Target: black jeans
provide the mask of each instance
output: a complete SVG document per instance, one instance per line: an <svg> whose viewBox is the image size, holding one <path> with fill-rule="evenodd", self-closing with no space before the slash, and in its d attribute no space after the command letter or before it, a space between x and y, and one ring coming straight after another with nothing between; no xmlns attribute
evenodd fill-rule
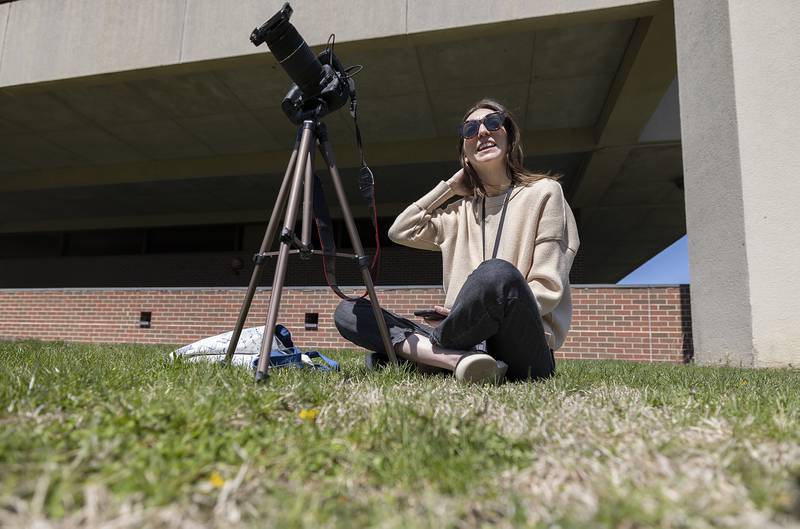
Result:
<svg viewBox="0 0 800 529"><path fill-rule="evenodd" d="M418 324L387 311L383 310L393 346L414 333L426 336L435 344L448 349L467 351L481 347L484 342L487 353L508 365L507 379L512 380L549 377L555 372L555 361L552 351L547 344L542 323L534 296L521 273L507 261L493 259L483 263L469 275L454 303L450 313L436 328ZM386 354L369 301L361 299L357 301L341 301L334 314L335 325L344 338L364 348Z"/></svg>

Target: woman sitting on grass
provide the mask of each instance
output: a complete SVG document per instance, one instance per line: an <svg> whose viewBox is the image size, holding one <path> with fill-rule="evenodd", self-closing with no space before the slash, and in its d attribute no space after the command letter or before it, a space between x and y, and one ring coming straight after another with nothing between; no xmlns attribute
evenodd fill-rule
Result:
<svg viewBox="0 0 800 529"><path fill-rule="evenodd" d="M563 344L571 322L572 308L568 275L580 242L575 221L556 176L531 173L524 168L519 128L509 112L495 100L483 99L469 110L460 128L459 159L461 167L447 182L443 181L401 213L389 230L389 237L398 244L442 252L445 306L433 308L443 319L428 318L423 326L384 310L395 353L418 364L453 370L457 379L475 382L545 378L555 373L554 351ZM368 300L342 301L333 316L341 336L375 353L367 353L368 368L387 360L378 329ZM454 196L460 198L445 206Z"/></svg>

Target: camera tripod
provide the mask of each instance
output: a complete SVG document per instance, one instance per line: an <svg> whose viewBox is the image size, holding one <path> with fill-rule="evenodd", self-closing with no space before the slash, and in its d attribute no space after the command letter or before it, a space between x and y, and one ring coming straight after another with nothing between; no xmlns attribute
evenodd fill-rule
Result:
<svg viewBox="0 0 800 529"><path fill-rule="evenodd" d="M313 254L335 257L350 257L357 261L366 287L385 350L392 363L397 363L383 314L378 301L369 269L369 258L364 252L344 190L327 135L326 127L317 117L306 119L298 126L298 135L259 252L254 255L255 266L224 361L229 365L234 354L257 287L263 272L262 267L267 258L277 255L277 261L255 379L256 383L265 382L269 377L268 368L283 286L290 253L299 253L301 258L308 259ZM355 254L329 254L312 248L311 241L312 194L314 183L314 147L316 143L326 163L341 207L347 229ZM293 231L299 206L301 189L303 193L302 233L299 240ZM285 214L278 252L269 252L280 219L285 210Z"/></svg>

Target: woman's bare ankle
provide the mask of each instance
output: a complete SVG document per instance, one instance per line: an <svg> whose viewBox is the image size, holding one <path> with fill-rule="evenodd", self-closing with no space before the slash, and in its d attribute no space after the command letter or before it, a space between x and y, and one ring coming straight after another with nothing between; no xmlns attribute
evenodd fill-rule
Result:
<svg viewBox="0 0 800 529"><path fill-rule="evenodd" d="M412 334L404 341L395 346L395 352L401 356L416 363L434 367L442 368L453 371L461 358L465 355L470 354L470 352L453 350L440 347L432 344L426 336L416 334Z"/></svg>

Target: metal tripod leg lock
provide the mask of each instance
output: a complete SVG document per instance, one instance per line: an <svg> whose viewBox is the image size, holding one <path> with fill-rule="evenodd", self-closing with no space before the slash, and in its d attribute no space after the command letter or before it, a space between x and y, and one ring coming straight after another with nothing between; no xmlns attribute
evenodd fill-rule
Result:
<svg viewBox="0 0 800 529"><path fill-rule="evenodd" d="M392 346L388 330L369 271L369 258L365 253L344 191L324 124L315 118L303 121L298 130L298 138L293 149L259 252L254 255L255 267L227 351L225 360L229 365L234 354L254 296L263 272L262 268L278 227L279 219L283 215L283 226L279 239L280 243L267 316L255 377L256 383L268 380L268 367L288 261L292 245L298 247L301 258L309 258L312 253L310 239L311 235L313 174L313 147L317 145L329 171L344 218L347 229L380 332L384 348L392 363L397 363L397 358ZM302 233L299 241L293 230L300 205L301 190L303 193Z"/></svg>

